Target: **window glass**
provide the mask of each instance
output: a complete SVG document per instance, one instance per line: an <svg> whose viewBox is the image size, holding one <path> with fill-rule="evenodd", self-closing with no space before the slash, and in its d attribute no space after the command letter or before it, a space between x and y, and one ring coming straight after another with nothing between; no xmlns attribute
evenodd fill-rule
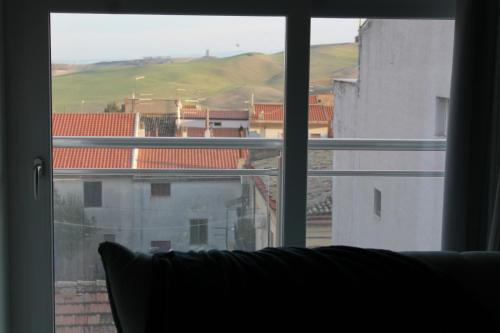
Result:
<svg viewBox="0 0 500 333"><path fill-rule="evenodd" d="M84 207L101 207L102 205L102 183L100 182L88 182L86 181L83 183L84 187Z"/></svg>
<svg viewBox="0 0 500 333"><path fill-rule="evenodd" d="M445 145L451 77L454 28L454 20L374 19L333 19L313 18L311 25L309 120L307 219L306 244L312 247L322 245L348 245L396 250L439 250L441 246ZM391 150L385 146L392 140L431 140L436 148L423 152L418 145L400 150ZM342 140L352 140L356 147L351 150L334 145ZM373 139L381 140L377 147L369 147Z"/></svg>
<svg viewBox="0 0 500 333"><path fill-rule="evenodd" d="M282 151L285 41L285 17L226 16L68 14L55 12L51 17L53 171L54 189L54 249L56 305L56 332L114 332L110 308L105 293L104 273L97 249L100 242L113 240L135 251L147 252L222 249L252 250L279 245L280 156ZM97 146L80 141L78 146L60 145L62 137L81 137L100 142ZM126 140L131 146L118 148L105 145L116 136ZM245 146L252 138L262 138L258 146ZM221 145L221 139L238 144ZM147 145L133 145L140 140L147 141Z"/></svg>

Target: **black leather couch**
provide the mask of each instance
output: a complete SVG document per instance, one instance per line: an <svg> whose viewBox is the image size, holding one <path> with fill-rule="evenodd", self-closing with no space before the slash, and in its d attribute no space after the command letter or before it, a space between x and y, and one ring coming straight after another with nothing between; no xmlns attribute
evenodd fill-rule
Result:
<svg viewBox="0 0 500 333"><path fill-rule="evenodd" d="M310 249L288 248L269 248L254 252L228 251L212 251L196 253L169 252L152 255L135 253L115 243L105 242L99 248L106 272L108 289L115 323L119 333L198 331L240 331L298 330L310 332L329 330L347 332L362 330L448 332L462 331L477 332L498 332L500 312L500 252L414 252L396 253L391 251L338 246Z"/></svg>

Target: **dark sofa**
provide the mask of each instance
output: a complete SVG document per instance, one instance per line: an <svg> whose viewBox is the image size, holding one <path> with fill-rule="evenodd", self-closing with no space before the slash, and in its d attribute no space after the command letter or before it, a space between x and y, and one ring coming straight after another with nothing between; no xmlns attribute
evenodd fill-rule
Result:
<svg viewBox="0 0 500 333"><path fill-rule="evenodd" d="M172 252L151 255L132 252L121 245L105 242L99 248L106 272L108 291L117 330L123 333L196 331L266 331L272 330L330 331L348 332L362 330L446 332L464 331L477 332L495 332L499 330L500 304L500 252L411 252L399 253L383 250L336 246L313 249L291 248L268 248L253 252L234 251Z"/></svg>

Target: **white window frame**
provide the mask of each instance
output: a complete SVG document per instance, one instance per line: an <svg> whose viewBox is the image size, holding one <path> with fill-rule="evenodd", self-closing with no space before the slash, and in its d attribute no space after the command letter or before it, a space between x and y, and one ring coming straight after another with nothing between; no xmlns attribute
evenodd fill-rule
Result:
<svg viewBox="0 0 500 333"><path fill-rule="evenodd" d="M8 254L10 286L9 291L9 322L4 324L8 332L25 333L54 332L53 253L52 189L51 151L50 52L49 17L51 12L145 14L253 15L285 16L287 24L286 37L285 103L284 136L281 179L281 216L283 229L278 236L284 246L305 246L306 224L307 163L308 135L308 109L310 26L310 17L326 17L435 18L449 19L455 17L455 0L370 0L290 1L286 0L241 2L226 0L203 1L199 0L167 1L145 0L77 0L73 1L53 0L38 2L27 0L3 2L4 34L8 38L5 49L6 127L8 185ZM39 184L38 201L33 198L33 161L37 156L44 161L44 169Z"/></svg>
<svg viewBox="0 0 500 333"><path fill-rule="evenodd" d="M436 99L435 122L435 136L438 137L443 138L447 136L448 128L449 111L450 99L447 97L437 96Z"/></svg>

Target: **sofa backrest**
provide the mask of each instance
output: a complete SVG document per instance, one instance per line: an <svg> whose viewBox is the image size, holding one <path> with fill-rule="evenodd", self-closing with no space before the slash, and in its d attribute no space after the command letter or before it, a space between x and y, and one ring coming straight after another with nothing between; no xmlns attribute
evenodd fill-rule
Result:
<svg viewBox="0 0 500 333"><path fill-rule="evenodd" d="M309 323L312 331L315 323L331 322L333 326L349 325L353 328L396 328L400 320L415 329L474 329L496 327L500 308L500 252L412 252L396 253L390 251L337 246L314 249L284 248L269 248L253 252L234 251L172 252L150 255L135 253L118 244L105 242L99 248L105 268L109 296L116 326L120 333L164 332L175 331L176 325L187 330L216 328L224 331L222 323L234 318L244 327L269 328L259 318L281 318L276 327L283 327L284 322L294 325Z"/></svg>

